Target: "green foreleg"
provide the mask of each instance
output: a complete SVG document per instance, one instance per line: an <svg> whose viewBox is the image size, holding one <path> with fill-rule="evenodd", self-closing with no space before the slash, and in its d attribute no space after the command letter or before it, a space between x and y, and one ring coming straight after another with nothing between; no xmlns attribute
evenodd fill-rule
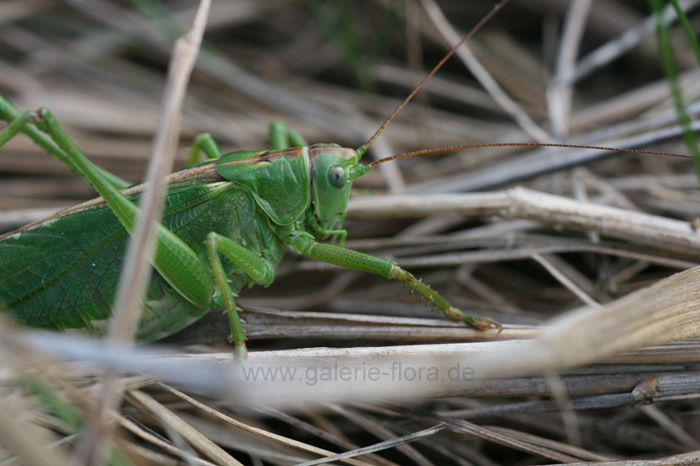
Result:
<svg viewBox="0 0 700 466"><path fill-rule="evenodd" d="M365 271L391 279L398 279L428 299L429 302L451 319L464 322L477 329L482 330L493 328L502 329L501 325L491 319L475 316L466 315L460 310L454 307L444 298L427 285L423 283L407 271L399 267L396 263L352 250L328 244L317 243L308 233L298 232L289 236L288 246L298 253L308 258L329 263L343 267Z"/></svg>
<svg viewBox="0 0 700 466"><path fill-rule="evenodd" d="M314 237L324 239L332 236L332 244L336 244L337 241L341 248L344 244L347 236L347 231L342 229L341 228L348 211L344 211L340 217L337 227L331 230L324 228L318 220L313 210L308 210L306 216L306 222L310 227L314 234Z"/></svg>

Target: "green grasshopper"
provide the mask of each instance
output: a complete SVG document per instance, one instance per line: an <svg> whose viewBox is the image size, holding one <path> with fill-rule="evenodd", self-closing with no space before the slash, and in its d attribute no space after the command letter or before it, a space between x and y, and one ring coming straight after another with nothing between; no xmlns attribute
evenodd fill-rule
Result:
<svg viewBox="0 0 700 466"><path fill-rule="evenodd" d="M491 319L466 315L396 263L342 247L346 234L342 227L353 179L365 174L380 161L367 165L359 164L362 155L402 107L403 103L366 144L356 150L329 144L307 145L301 136L281 122L270 125L271 150L222 153L210 135L197 137L192 149L193 161L203 152L209 159L170 175L163 219L158 229L154 268L143 304L143 313L136 336L139 341L151 341L166 337L196 321L211 309L224 308L228 315L236 354L245 357L245 336L234 299L243 286L256 284L266 286L272 283L285 247L304 257L400 280L417 292L448 317L482 330L502 327ZM0 119L9 123L0 133L0 146L21 131L91 184L101 197L64 210L0 237L0 305L23 325L58 330L80 329L95 335L105 334L128 237L134 227L142 185L128 188L86 158L47 109L23 113L0 96ZM447 56L406 99L405 104L450 55ZM331 238L340 245L319 242Z"/></svg>
<svg viewBox="0 0 700 466"><path fill-rule="evenodd" d="M233 298L245 284L271 285L285 246L304 257L400 280L425 297L450 318L464 321L478 330L501 326L490 319L464 315L428 286L395 263L335 245L318 242L333 236L343 242L346 232L340 229L353 180L372 168L358 163L361 155L353 149L323 144L308 146L283 123L271 124L272 151L239 151L222 155L212 138L200 137L194 151L201 149L211 159L173 174L167 179L169 186L151 281L143 304L145 313L139 325L138 340L152 341L174 333L203 316L209 309L224 307L229 315L234 344L239 355L245 351L244 335ZM103 197L64 210L0 237L0 296L17 320L28 326L61 329L82 329L99 334L105 330L129 232L134 227L141 185L120 191L71 143L48 109L41 109L38 115L51 138L37 141L53 141ZM0 115L12 123L0 133L1 142L20 129L35 137L40 131L6 100L0 98ZM302 147L289 148L291 142Z"/></svg>

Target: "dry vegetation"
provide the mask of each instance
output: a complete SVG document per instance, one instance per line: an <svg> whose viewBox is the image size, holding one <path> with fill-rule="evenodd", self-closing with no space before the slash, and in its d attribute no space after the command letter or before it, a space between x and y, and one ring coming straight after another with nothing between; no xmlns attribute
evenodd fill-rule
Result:
<svg viewBox="0 0 700 466"><path fill-rule="evenodd" d="M462 309L503 322L505 331L480 333L442 319L395 283L287 255L273 287L241 292L251 353L247 368L297 369L294 382L253 383L232 366L226 326L215 311L193 328L171 338L169 353L106 352L82 340L25 335L2 326L0 344L3 362L0 431L3 463L52 464L82 462L98 438L109 438L113 463L122 455L139 464L294 464L370 446L342 461L355 464L515 464L591 462L618 464L634 459L673 464L700 459L700 419L696 413L700 382L700 329L698 280L700 193L691 160L591 150L492 148L404 159L358 179L348 218L348 247L394 259L432 285ZM372 157L453 144L553 141L686 153L660 66L652 28L644 28L645 2L598 1L563 26L569 8L585 8L586 2L524 0L511 3L469 42L473 55L451 60L373 146ZM283 118L312 142L336 142L353 148L362 144L446 50L445 40L470 28L491 8L486 2L347 2L324 2L315 18L310 12L315 2L246 0L214 3L205 38L208 50L195 68L185 101L179 167L194 135L208 130L226 150L265 148L268 121ZM164 31L173 25L156 11L149 19L128 3L105 0L59 3L27 0L0 4L0 91L21 109L50 108L89 157L99 165L135 183L142 179L158 120L172 40ZM7 230L94 195L89 186L22 136L0 149L0 228ZM694 117L700 90L697 63L681 30L671 28L689 113ZM124 370L115 385L124 392L124 403L100 430L95 419L105 366ZM193 2L169 1L163 5L186 29L194 16ZM48 361L54 355L91 364ZM47 408L47 398L63 399Z"/></svg>

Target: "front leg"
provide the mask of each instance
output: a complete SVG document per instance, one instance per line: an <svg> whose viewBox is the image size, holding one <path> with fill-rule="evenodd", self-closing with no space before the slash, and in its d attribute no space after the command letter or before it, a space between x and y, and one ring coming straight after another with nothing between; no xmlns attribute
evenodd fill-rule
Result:
<svg viewBox="0 0 700 466"><path fill-rule="evenodd" d="M345 210L339 220L338 225L333 229L331 230L324 228L318 220L313 210L311 209L307 211L306 218L306 224L313 233L313 237L318 238L325 239L332 236L332 244L338 243L341 247L344 246L347 236L347 231L341 228L347 213Z"/></svg>
<svg viewBox="0 0 700 466"><path fill-rule="evenodd" d="M458 321L463 321L472 327L482 331L491 328L496 328L501 331L502 327L498 322L482 317L466 315L427 285L415 278L412 274L398 266L395 262L389 261L353 250L333 245L319 243L308 233L301 231L291 231L285 236L281 236L287 245L293 250L304 257L329 263L343 267L370 272L387 278L400 280L425 297L432 304L449 318Z"/></svg>

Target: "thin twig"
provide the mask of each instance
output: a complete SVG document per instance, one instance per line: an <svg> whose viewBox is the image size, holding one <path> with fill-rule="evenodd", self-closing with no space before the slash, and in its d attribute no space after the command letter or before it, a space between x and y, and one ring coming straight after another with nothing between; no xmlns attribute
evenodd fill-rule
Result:
<svg viewBox="0 0 700 466"><path fill-rule="evenodd" d="M188 81L195 64L211 4L211 0L201 0L192 29L184 39L178 40L175 47L164 94L162 119L154 140L153 154L146 178L146 186L140 204L141 211L137 219L132 238L130 242L121 275L114 308L114 315L111 322L106 344L114 348L132 343L142 311L142 301L152 268L151 262L156 246L157 226L162 214L166 175L172 172L179 135L181 114ZM100 453L103 422L107 417L107 413L115 409L119 401L120 393L116 392L116 378L111 372L107 377L101 394L96 423L86 442L86 464L95 464Z"/></svg>

